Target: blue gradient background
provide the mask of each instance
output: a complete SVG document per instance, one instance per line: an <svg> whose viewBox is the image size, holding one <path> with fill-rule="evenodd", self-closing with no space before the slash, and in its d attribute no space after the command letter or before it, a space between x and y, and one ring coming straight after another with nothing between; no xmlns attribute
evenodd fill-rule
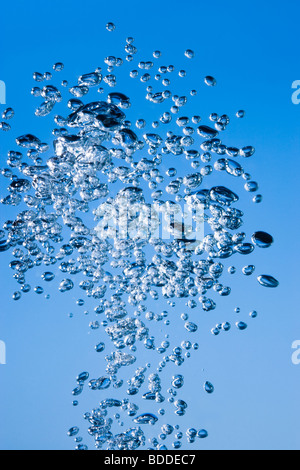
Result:
<svg viewBox="0 0 300 470"><path fill-rule="evenodd" d="M218 309L210 314L202 314L197 339L201 348L189 359L184 390L180 396L189 402L188 414L180 420L183 430L190 426L208 429L209 438L194 445L200 449L299 449L299 403L300 367L292 364L292 341L300 339L298 262L299 198L299 141L300 107L292 104L292 82L300 78L298 44L300 3L294 0L288 2L234 1L152 1L149 7L138 1L105 3L93 0L86 2L55 0L46 3L20 0L1 5L0 18L1 44L0 77L7 84L7 104L15 109L12 132L0 135L1 166L5 164L5 154L12 145L12 137L31 132L48 141L52 116L37 120L33 112L40 100L31 97L32 71L51 71L54 62L64 61L65 71L54 76L56 80L73 79L102 65L105 55L121 56L126 36L133 36L139 51L138 60L151 60L153 50L160 49L163 53L161 64L173 64L190 72L186 81L177 83L186 92L195 87L199 92L183 112L187 114L196 110L205 119L211 112L228 113L233 120L224 140L238 146L255 145L257 154L245 162L245 167L259 183L264 199L261 205L252 204L250 195L243 190L241 180L228 177L223 182L241 194L239 205L245 212L245 230L250 236L257 228L274 234L276 244L269 250L256 250L252 257L236 258L231 262L240 270L244 264L256 264L256 274L271 273L281 281L277 290L262 289L254 278L240 275L224 278L233 288L232 296L218 299ZM7 344L7 365L0 365L0 449L71 449L75 446L65 432L73 425L79 425L84 438L81 414L95 406L102 396L84 393L79 408L73 408L71 391L78 373L87 369L96 377L104 373L104 360L95 354L93 347L99 340L100 332L90 332L88 325L93 316L85 317L74 301L81 295L76 291L61 297L53 285L46 290L52 295L50 302L32 292L17 302L12 302L11 295L17 288L8 265L10 255L1 253L1 297L0 338ZM217 322L246 320L251 309L259 310L257 320L249 320L249 327L244 333L235 330L215 338L208 332ZM136 104L145 92L134 80L127 80L127 89L116 88L134 97ZM209 74L217 77L218 87L211 89L203 86L203 77ZM209 379L215 386L216 392L210 397L203 392L202 383ZM41 268L30 274L33 287L41 284ZM196 58L189 62L183 55L187 47L195 50ZM104 27L109 20L118 25L115 33L108 33ZM1 221L12 217L9 209L1 206ZM238 109L245 109L247 114L244 120L233 119ZM137 367L147 362L146 354L141 351ZM176 424L175 415L171 414L161 421ZM6 181L1 177L1 195L6 194ZM136 66L129 64L119 77ZM239 315L232 313L235 306L242 308ZM193 311L190 317L196 319L197 313ZM142 402L141 411L148 411Z"/></svg>

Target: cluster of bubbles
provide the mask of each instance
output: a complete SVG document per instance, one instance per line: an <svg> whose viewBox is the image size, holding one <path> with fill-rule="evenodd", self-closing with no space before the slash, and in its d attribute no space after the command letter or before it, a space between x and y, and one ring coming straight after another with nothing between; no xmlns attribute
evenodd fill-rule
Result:
<svg viewBox="0 0 300 470"><path fill-rule="evenodd" d="M0 122L0 130L7 132L11 130L11 126L9 122L6 121L9 121L14 117L15 113L13 109L12 108L8 108L4 110L1 116L2 120L2 122Z"/></svg>
<svg viewBox="0 0 300 470"><path fill-rule="evenodd" d="M175 94L169 89L175 66L162 65L151 75L155 67L153 60L141 62L128 74L146 84L146 101L166 107L152 124L153 129L173 123L173 128L160 133L140 131L148 125L142 117L133 123L127 119L126 112L131 106L131 98L122 93L108 91L117 84L116 69L125 62L121 57L109 56L104 61L107 70L98 69L80 76L77 83L69 88L68 112L66 116L54 115L53 156L45 156L51 146L30 133L16 138L18 149L8 151L7 166L0 171L8 181L8 194L0 200L2 204L23 207L15 219L6 221L0 231L0 252L12 250L13 259L9 265L20 288L12 297L17 300L32 289L26 280L27 271L38 267L45 286L56 279L61 271L64 278L57 283L60 293L70 292L77 285L94 304L95 314L105 319L89 323L92 330L103 329L101 340L94 348L98 354L107 350L105 375L91 379L87 371L77 376L73 405L77 406L79 397L86 386L92 391L117 390L126 385L119 375L120 370L136 364L138 344L161 357L157 368L150 363L139 366L127 383L126 397L121 400L113 398L102 399L96 408L84 415L97 449L132 450L146 445L145 424L155 425L165 414L165 408L159 408L157 413L140 412L132 397L141 394L145 405L156 404L160 406L165 400L174 407L176 416L184 416L189 405L177 395L184 385L184 375L173 374L169 382L170 388L164 391L161 374L169 364L180 367L200 345L195 342L185 340L173 348L168 333L158 345L157 338L151 335L151 322L159 322L166 327L170 324L168 310L159 311L163 298L172 309L180 299L184 299L188 308L209 312L217 307L209 293L213 291L221 297L230 295L231 288L221 283L226 261L234 256L251 254L255 248L267 248L273 244L273 236L257 230L247 242L247 234L241 231L244 213L235 206L240 197L227 186L210 186L206 179L214 172L223 172L230 177L243 178L246 192L257 193L258 185L240 164L256 152L252 145L241 148L226 145L220 137L230 123L230 116L213 113L209 117L211 124L200 124L201 117L196 115L189 117L181 113L189 98ZM179 205L187 206L194 219L198 217L200 207L206 235L199 241L186 236L184 223L170 222L169 229L172 239L155 238L148 224L160 225L160 217L153 217L163 206L170 221ZM44 98L34 113L40 117L48 116L63 99L63 91L50 84L41 87L41 83L52 80L52 72L36 73L32 76L37 83L31 92L33 96ZM168 449L163 441L173 435L172 447L181 448L183 435L179 426L163 423L159 435L149 439L151 449ZM134 227L134 233L124 237L107 222L113 217L121 221L124 213ZM178 176L179 167L164 168L167 158L185 160L192 170ZM206 429L188 428L185 434L189 444L208 436ZM127 38L125 46L125 61L132 63L137 52L133 38ZM195 334L199 327L183 312L181 316L186 334ZM279 282L270 275L260 275L256 278L263 287L276 288ZM77 427L72 427L67 434L75 438L77 450L87 449ZM102 94L108 86L107 100L86 101L88 93L95 88ZM133 422L128 429L116 433L115 422L123 427L122 412ZM212 329L213 336L230 330L231 323L225 322ZM207 75L203 82L208 86L217 86L216 78ZM256 266L246 265L242 271L245 276L252 276ZM207 394L214 393L214 385L207 380L203 387ZM164 88L157 91L147 84L152 78ZM137 204L143 205L143 218L131 209ZM2 116L4 120L13 117L14 112L10 107ZM64 64L56 63L53 67L54 72L63 72ZM93 212L95 222L90 226L86 214ZM241 321L235 324L239 330L246 330L247 324ZM191 59L196 55L192 50L187 50L184 57ZM153 311L146 303L160 300ZM116 29L112 22L105 26L110 33ZM36 294L44 294L44 287L35 286ZM154 61L161 57L161 51L154 51ZM242 119L246 112L239 110L235 116ZM228 272L233 274L237 268L229 265ZM253 202L261 202L262 196L256 195ZM85 301L80 298L76 304L84 307ZM181 69L178 76L185 77L187 72ZM257 312L252 310L250 317L255 319ZM61 87L68 87L68 81L64 80ZM194 97L198 91L192 90L190 95Z"/></svg>

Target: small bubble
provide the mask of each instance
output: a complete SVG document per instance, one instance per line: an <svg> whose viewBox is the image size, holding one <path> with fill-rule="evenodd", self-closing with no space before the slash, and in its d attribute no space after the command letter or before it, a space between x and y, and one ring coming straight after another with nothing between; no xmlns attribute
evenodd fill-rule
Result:
<svg viewBox="0 0 300 470"><path fill-rule="evenodd" d="M250 312L249 315L251 318L256 318L258 315L257 311L254 310Z"/></svg>
<svg viewBox="0 0 300 470"><path fill-rule="evenodd" d="M274 241L273 237L269 234L265 232L261 231L256 231L252 236L252 242L257 246L260 248L266 248L270 247L273 243Z"/></svg>
<svg viewBox="0 0 300 470"><path fill-rule="evenodd" d="M250 192L254 192L258 190L258 183L253 181L248 181L250 182L247 182L244 186L246 190L246 191Z"/></svg>
<svg viewBox="0 0 300 470"><path fill-rule="evenodd" d="M252 200L254 203L261 203L263 198L262 195L258 194L259 195L255 195Z"/></svg>
<svg viewBox="0 0 300 470"><path fill-rule="evenodd" d="M202 429L198 431L197 436L201 439L207 438L208 436L208 432L206 430Z"/></svg>
<svg viewBox="0 0 300 470"><path fill-rule="evenodd" d="M14 293L12 299L13 297L13 300L17 301L21 299L22 296L20 292L19 293L18 291Z"/></svg>
<svg viewBox="0 0 300 470"><path fill-rule="evenodd" d="M44 75L38 72L35 72L33 75L33 79L38 82L40 82L44 81L45 78Z"/></svg>
<svg viewBox="0 0 300 470"><path fill-rule="evenodd" d="M136 127L139 129L141 129L145 127L146 125L146 121L144 119L140 119L136 121Z"/></svg>
<svg viewBox="0 0 300 470"><path fill-rule="evenodd" d="M5 122L0 122L0 129L5 132L7 132L11 130L11 128L10 124L9 124Z"/></svg>
<svg viewBox="0 0 300 470"><path fill-rule="evenodd" d="M9 120L13 118L15 114L14 110L11 108L7 108L2 114L2 119L5 120Z"/></svg>
<svg viewBox="0 0 300 470"><path fill-rule="evenodd" d="M53 65L53 70L57 72L61 72L64 68L64 64L60 62L58 62Z"/></svg>
<svg viewBox="0 0 300 470"><path fill-rule="evenodd" d="M236 117L240 118L244 118L245 116L245 112L244 110L240 110L236 113Z"/></svg>
<svg viewBox="0 0 300 470"><path fill-rule="evenodd" d="M189 49L188 48L185 52L185 56L190 59L194 58L195 54L193 50Z"/></svg>
<svg viewBox="0 0 300 470"><path fill-rule="evenodd" d="M226 322L222 324L222 329L227 332L228 331L231 329L231 324L228 322Z"/></svg>
<svg viewBox="0 0 300 470"><path fill-rule="evenodd" d="M45 72L44 74L44 78L46 81L50 81L52 78L52 74L49 72Z"/></svg>
<svg viewBox="0 0 300 470"><path fill-rule="evenodd" d="M242 268L242 270L243 274L247 276L248 276L252 275L255 270L255 266L253 265L248 265Z"/></svg>
<svg viewBox="0 0 300 470"><path fill-rule="evenodd" d="M206 85L214 87L215 85L216 87L217 82L215 78L211 76L206 76L204 80Z"/></svg>
<svg viewBox="0 0 300 470"><path fill-rule="evenodd" d="M108 22L106 25L106 29L111 32L115 30L116 28L115 24L111 22Z"/></svg>
<svg viewBox="0 0 300 470"><path fill-rule="evenodd" d="M212 394L214 391L214 387L210 382L206 381L204 385L204 389L208 394Z"/></svg>
<svg viewBox="0 0 300 470"><path fill-rule="evenodd" d="M260 285L261 285L264 287L275 288L279 286L279 281L272 276L270 275L259 275L257 279Z"/></svg>
<svg viewBox="0 0 300 470"><path fill-rule="evenodd" d="M77 435L79 432L79 428L77 427L73 427L69 429L68 433L67 433L69 437L73 437Z"/></svg>
<svg viewBox="0 0 300 470"><path fill-rule="evenodd" d="M23 293L27 293L30 292L31 288L31 286L27 284L25 284L21 286L21 289Z"/></svg>
<svg viewBox="0 0 300 470"><path fill-rule="evenodd" d="M38 286L34 288L34 291L39 295L43 294L44 293L44 289L40 286Z"/></svg>
<svg viewBox="0 0 300 470"><path fill-rule="evenodd" d="M45 272L44 274L43 272L42 279L47 282L52 282L50 281L54 280L55 276L52 272Z"/></svg>

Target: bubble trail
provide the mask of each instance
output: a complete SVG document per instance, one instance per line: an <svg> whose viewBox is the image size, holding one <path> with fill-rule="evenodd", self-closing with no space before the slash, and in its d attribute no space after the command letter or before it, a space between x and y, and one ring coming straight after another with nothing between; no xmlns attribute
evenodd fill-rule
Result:
<svg viewBox="0 0 300 470"><path fill-rule="evenodd" d="M197 89L180 96L171 88L174 73L184 80L187 74L185 70L162 62L163 53L156 49L152 57L136 62L137 48L133 37L127 37L122 57L108 56L103 59L104 66L83 74L73 83L63 80L61 90L49 83L53 75L49 72L35 72L32 96L43 100L37 105L35 113L41 119L54 113L54 129L49 130L49 143L41 142L38 128L15 138L16 150L9 150L1 173L7 182L7 193L1 200L2 204L18 207L19 212L15 218L4 223L0 232L0 252L10 252L13 258L9 265L20 288L11 295L16 302L31 291L41 295L50 283L56 283L58 291L67 296L78 288L83 291L74 308L86 307L84 313L95 315L89 323L90 331L98 336L94 344L95 353L106 360L106 368L93 379L87 370L79 374L72 392L74 408L79 405L80 396L86 389L95 395L98 405L91 411L84 414L88 427L88 437L93 437L96 449L133 450L149 445L149 449L180 449L184 434L188 445L209 436L202 423L195 423L183 433L178 423L190 408L184 397L189 371L185 372L184 365L201 346L197 341L201 319L194 322L193 310L211 312L217 309L217 299L231 295L231 287L221 283L223 274L234 274L237 270L230 262L232 257L251 255L256 247L267 248L273 244L273 237L266 232L256 231L249 242L242 230L244 212L236 206L240 198L232 189L219 183L219 171L229 178L239 178L247 193L257 192L258 185L244 169L248 158L254 155L256 149L248 144L241 148L224 142L223 135L230 124L230 116L212 113L206 118L185 112L185 105L197 95ZM145 88L145 101L134 107L128 95L111 91L118 83L118 67L129 67L128 79ZM170 326L177 312L182 325L180 345L173 337ZM66 433L75 440L77 450L88 449L75 425ZM230 334L232 323L223 320L207 334ZM44 286L29 286L27 273L36 268ZM256 278L263 287L277 287L279 282L269 274ZM214 394L214 385L207 381L202 387L199 383L199 393ZM255 265L245 265L241 273L251 281ZM174 413L176 424L165 423L166 408ZM65 101L65 116L55 115L56 105ZM52 66L54 76L66 69L61 61ZM208 74L203 83L213 88L218 81ZM188 48L182 60L191 59L198 53ZM149 360L141 365L139 351L143 348ZM9 107L1 118L10 120L15 113ZM247 330L247 324L241 320L235 325L239 331ZM155 112L154 120L148 120L147 106ZM115 23L107 23L106 30L112 33L116 28ZM174 374L173 367L182 367L184 373ZM11 126L3 121L0 126L5 132ZM246 112L240 109L235 117L243 118ZM141 405L135 403L135 395L141 396ZM262 196L257 194L252 201L261 202ZM257 314L254 309L249 315L254 319ZM216 174L214 184L208 180Z"/></svg>

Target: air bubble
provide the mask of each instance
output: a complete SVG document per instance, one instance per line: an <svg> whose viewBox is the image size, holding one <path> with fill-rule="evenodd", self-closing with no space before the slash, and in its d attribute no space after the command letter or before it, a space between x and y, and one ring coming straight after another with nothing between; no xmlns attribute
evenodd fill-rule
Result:
<svg viewBox="0 0 300 470"><path fill-rule="evenodd" d="M195 54L193 50L189 49L188 48L185 52L185 56L190 59L194 58Z"/></svg>
<svg viewBox="0 0 300 470"><path fill-rule="evenodd" d="M217 82L215 78L211 76L206 76L204 82L205 80L205 84L209 86L213 86L212 87L216 86Z"/></svg>
<svg viewBox="0 0 300 470"><path fill-rule="evenodd" d="M115 24L111 22L110 22L106 24L106 29L110 32L114 31L116 28Z"/></svg>
<svg viewBox="0 0 300 470"><path fill-rule="evenodd" d="M57 72L61 72L64 68L64 64L60 62L58 62L53 65L53 70Z"/></svg>
<svg viewBox="0 0 300 470"><path fill-rule="evenodd" d="M259 275L257 279L260 285L264 286L262 287L274 288L278 287L279 283L279 281L272 276L270 275Z"/></svg>

